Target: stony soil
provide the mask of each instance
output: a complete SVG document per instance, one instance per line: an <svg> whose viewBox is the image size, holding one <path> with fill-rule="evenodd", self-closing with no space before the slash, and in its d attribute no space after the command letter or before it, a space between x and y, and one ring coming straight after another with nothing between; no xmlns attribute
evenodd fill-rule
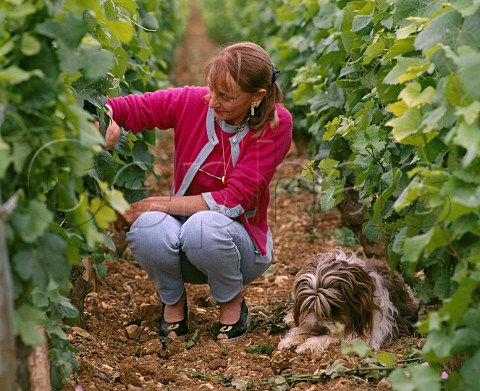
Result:
<svg viewBox="0 0 480 391"><path fill-rule="evenodd" d="M245 288L244 293L252 314L252 322L246 342L226 349L213 341L211 331L218 316L218 308L210 296L207 286L188 285L189 315L191 332L186 340L163 341L156 332L161 313L161 303L152 283L127 250L118 259L107 261L108 274L86 298L84 323L71 329L68 336L78 349L79 372L62 391L72 391L79 384L85 391L126 390L390 390L391 386L385 377L388 373L376 360L343 353L339 345L334 345L322 353L297 354L292 351L278 351L276 346L287 330L282 320L291 305L291 289L294 276L304 262L311 256L340 244L336 229L341 226L338 210L320 214L318 197L299 175L308 157L304 149L294 146L272 181L272 201L270 211L270 221L276 252L274 263L264 276ZM206 36L203 24L194 11L186 33L185 44L179 51L177 67L173 76L178 85L201 82L201 69L198 65L215 50L215 46ZM171 175L172 149L172 132L168 131L158 135L158 146L156 150L156 168L167 180ZM404 338L384 347L384 351L395 354L397 366L415 357L422 344L422 338ZM151 194L166 194L169 190L150 180ZM356 253L362 254L362 248L355 248Z"/></svg>

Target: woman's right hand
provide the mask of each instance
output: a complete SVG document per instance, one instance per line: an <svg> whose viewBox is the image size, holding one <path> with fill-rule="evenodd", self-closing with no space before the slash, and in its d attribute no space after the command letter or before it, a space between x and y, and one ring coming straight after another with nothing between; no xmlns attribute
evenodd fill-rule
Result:
<svg viewBox="0 0 480 391"><path fill-rule="evenodd" d="M105 143L104 150L108 151L109 150L114 146L119 139L121 133L119 125L112 119L111 120L106 130L105 137Z"/></svg>

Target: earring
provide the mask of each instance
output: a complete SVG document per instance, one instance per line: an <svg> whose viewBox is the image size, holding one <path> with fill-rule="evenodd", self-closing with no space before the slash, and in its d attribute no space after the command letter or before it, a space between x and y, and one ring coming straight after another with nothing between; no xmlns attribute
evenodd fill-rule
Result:
<svg viewBox="0 0 480 391"><path fill-rule="evenodd" d="M257 105L257 103L255 102L251 102L251 110L250 112L251 116L255 115L255 108Z"/></svg>

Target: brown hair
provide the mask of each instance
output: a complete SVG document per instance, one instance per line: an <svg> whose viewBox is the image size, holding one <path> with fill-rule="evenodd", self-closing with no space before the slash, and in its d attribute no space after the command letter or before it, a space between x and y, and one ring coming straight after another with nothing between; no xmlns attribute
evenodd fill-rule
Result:
<svg viewBox="0 0 480 391"><path fill-rule="evenodd" d="M244 92L255 93L261 89L265 89L267 92L260 104L255 110L255 115L251 116L249 120L249 127L253 130L263 130L266 124L270 123L271 128L275 130L278 126L278 117L275 108L275 104L281 102L283 98L282 92L273 78L273 64L267 52L257 44L250 42L241 42L226 47L221 50L206 64L205 71L205 75L209 80L209 84L214 88L228 89L227 80L227 75L231 76Z"/></svg>

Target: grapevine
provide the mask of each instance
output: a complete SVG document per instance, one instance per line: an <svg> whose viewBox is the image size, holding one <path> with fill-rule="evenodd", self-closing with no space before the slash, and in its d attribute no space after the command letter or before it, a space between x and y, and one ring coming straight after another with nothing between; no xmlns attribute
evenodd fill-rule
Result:
<svg viewBox="0 0 480 391"><path fill-rule="evenodd" d="M106 96L151 90L169 85L168 72L185 17L185 9L181 2L170 0L75 1L59 2L25 0L3 2L0 8L0 166L1 196L4 201L15 195L19 202L5 219L5 235L14 283L13 292L15 330L22 344L30 347L44 342L38 327L44 327L49 341L53 388L57 388L78 367L73 356L74 349L66 338L65 327L80 316L69 300L71 266L80 264L82 258L90 257L99 272L103 271L104 248L115 249L107 231L117 214L126 210L128 203L145 197L145 189L141 185L148 172L155 174L152 167L153 158L147 147L155 141L153 132L126 136L111 154L102 150L104 141L102 135L108 122L105 105Z"/></svg>
<svg viewBox="0 0 480 391"><path fill-rule="evenodd" d="M480 64L480 5L479 1L461 2L390 0L372 1L294 1L272 0L261 4L236 2L237 8L227 13L249 22L236 30L237 39L252 39L266 46L273 55L276 67L283 71L279 79L287 92L285 103L294 114L297 131L309 137L313 161L305 171L312 179L322 178L321 208L325 210L340 206L353 191L362 221L362 234L371 242L384 242L389 264L402 271L423 303L437 306L418 327L419 332L428 334L422 353L429 366L413 365L410 369L394 371L390 377L399 390L421 389L428 378L429 389L440 389L440 374L454 362L462 367L443 380L446 389L477 389L476 372L480 356L479 304L480 282L478 268L480 242L478 224L480 213L479 175L480 169L480 91L476 74ZM204 0L204 13L216 0ZM258 16L254 26L250 23L253 14ZM228 19L223 22L231 27L236 25Z"/></svg>

